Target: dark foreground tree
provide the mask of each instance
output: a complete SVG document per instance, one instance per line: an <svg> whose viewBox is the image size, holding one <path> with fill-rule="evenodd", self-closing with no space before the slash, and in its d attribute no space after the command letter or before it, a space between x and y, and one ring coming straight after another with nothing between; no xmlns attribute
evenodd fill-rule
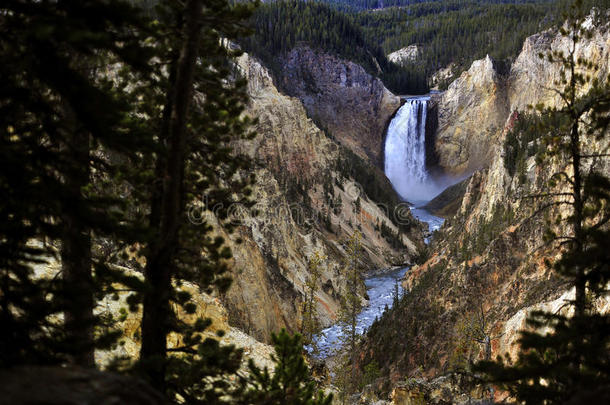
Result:
<svg viewBox="0 0 610 405"><path fill-rule="evenodd" d="M225 402L230 385L227 377L239 368L241 353L230 347L221 347L215 339L203 339L202 334L210 321L199 319L187 324L184 315L193 315L197 308L185 286L185 282L206 292L216 289L223 293L231 282L227 274L231 252L223 239L212 232L217 219L230 232L235 225L228 216L237 203L246 208L250 206L248 186L253 179L247 172L248 160L232 153L231 142L253 136L248 130L250 120L241 116L246 104L245 81L241 79L230 59L240 53L231 49L230 40L245 33L244 21L251 14L252 4L231 5L225 0L190 0L183 3L164 1L156 8L158 55L162 67L158 89L139 88L151 115L151 130L158 134L159 150L150 156L150 166L144 166L142 172L149 172L148 201L142 201L148 211L148 238L142 252L146 259L144 273L146 286L143 292L143 315L141 331L140 369L152 384L172 399L183 398L192 404L201 403L209 404ZM171 334L178 336L179 345L168 347L167 337ZM162 105L162 109L155 115L155 105Z"/></svg>
<svg viewBox="0 0 610 405"><path fill-rule="evenodd" d="M86 366L93 366L93 349L110 342L100 330L93 329L103 321L93 314L97 296L112 289L111 283L118 279L107 271L106 258L91 255L91 239L112 237L115 241L131 240L134 223L126 219L124 204L113 188L104 188L100 179L113 179L119 169L118 160L109 159L110 154L126 161L134 157L134 144L143 149L148 142L136 131L131 131L136 125L129 102L119 89L119 83L100 74L100 69L116 62L130 67L136 75L146 73L150 53L144 44L145 26L138 10L122 0L94 1L42 1L6 0L0 6L0 53L7 62L0 67L0 188L3 192L0 213L0 364L4 366L13 364L69 361ZM58 271L44 267L56 258L62 260Z"/></svg>
<svg viewBox="0 0 610 405"><path fill-rule="evenodd" d="M272 358L275 364L272 374L266 367L262 370L256 366L253 361L249 361L249 374L246 381L249 386L240 403L252 405L330 405L332 401L332 395L326 395L321 391L316 391L316 384L311 378L310 372L303 356L302 337L298 334L290 336L283 328L278 335L273 334L272 338L275 349L275 353Z"/></svg>
<svg viewBox="0 0 610 405"><path fill-rule="evenodd" d="M3 198L0 204L0 366L74 362L93 366L93 348L109 342L101 331L109 326L93 313L99 299L116 292L115 283L128 283L120 290L135 292L127 301L133 309L139 294L143 299L140 361L136 369L171 401L193 404L228 403L245 397L235 374L241 363L241 351L202 335L211 320L184 321L197 310L190 293L227 289L230 249L212 231L219 221L229 231L236 225L228 220L234 202L249 208L248 186L251 182L247 160L232 153L230 143L253 135L248 132L249 119L242 117L246 99L245 86L230 58L237 55L227 40L244 34L243 20L251 13L251 5L229 5L226 0L191 0L181 3L166 0L147 12L153 20L144 20L135 8L117 0L96 1L7 1L0 8L0 47L5 58L14 62L0 66L3 79L0 85L0 188ZM278 367L268 387L261 379L245 398L264 401L274 398L281 403L328 404L331 399L315 393L303 358L300 337L289 338L285 333L276 338ZM106 252L114 253L137 241L145 262L143 269L145 285L112 271ZM47 266L56 258L62 274ZM170 333L178 343L168 347ZM283 397L278 397L275 386L280 386Z"/></svg>
<svg viewBox="0 0 610 405"><path fill-rule="evenodd" d="M566 24L560 28L560 33L569 39L570 47L567 54L557 51L545 56L549 61L559 63L561 67L560 79L555 83L556 93L561 99L561 108L537 108L542 117L540 129L546 147L545 160L563 168L551 177L548 192L536 197L552 197L551 202L545 201L543 208L566 207L569 213L564 217L561 210L552 211L554 217L547 233L548 241L562 248L562 256L553 266L574 288L575 298L570 304L574 316L542 312L534 312L527 321L532 330L523 331L520 338L521 351L516 361L483 362L477 366L520 401L533 404L582 403L595 399L610 398L610 314L598 314L592 304L595 299L608 294L607 286L610 279L610 254L608 250L610 210L610 181L608 177L608 128L610 113L610 77L603 79L603 84L593 78L598 68L593 62L578 58L579 44L591 37L590 27L584 23L579 0L572 8ZM543 329L551 330L544 333L536 332Z"/></svg>

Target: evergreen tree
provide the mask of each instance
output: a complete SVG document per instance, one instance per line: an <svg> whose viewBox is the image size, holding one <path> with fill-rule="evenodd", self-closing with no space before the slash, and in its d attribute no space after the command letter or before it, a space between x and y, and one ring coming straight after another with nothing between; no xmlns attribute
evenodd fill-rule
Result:
<svg viewBox="0 0 610 405"><path fill-rule="evenodd" d="M393 307L397 307L400 300L399 280L398 279L395 279L393 295Z"/></svg>
<svg viewBox="0 0 610 405"><path fill-rule="evenodd" d="M360 216L361 206L360 196L359 195L353 203L353 211L357 216L358 217Z"/></svg>
<svg viewBox="0 0 610 405"><path fill-rule="evenodd" d="M339 316L339 322L341 329L341 349L343 352L339 354L336 382L341 394L342 401L345 403L347 396L355 390L357 385L356 376L356 371L353 366L358 338L356 327L357 325L357 317L360 312L362 305L359 293L362 283L362 277L361 264L362 254L361 235L359 231L355 231L345 244L344 248L346 253L344 266L345 288L342 292L341 301L341 308Z"/></svg>
<svg viewBox="0 0 610 405"><path fill-rule="evenodd" d="M589 149L591 144L607 145L610 104L610 76L603 85L591 76L599 68L591 62L577 57L579 42L592 36L588 26L583 23L582 3L576 0L564 26L560 28L560 33L569 39L570 46L567 54L555 50L545 58L561 65L560 79L555 83L556 92L562 101L561 108L538 107L539 112L554 119L541 121L559 123L552 127L541 125L539 129L547 146L546 158L566 167L551 177L548 192L535 198L553 198L542 207L568 207L569 213L564 219L560 210L554 211L555 221L548 228L547 239L563 248L561 258L553 264L556 271L568 280L575 290L575 298L571 305L574 310L572 317L554 313L536 312L528 319L529 326L537 329L544 328L551 331L543 334L532 330L522 332L519 342L522 350L514 364L500 360L496 363L484 362L478 366L520 401L528 403L583 403L594 398L610 398L610 315L596 313L590 300L607 294L607 284L610 280L610 258L607 248L607 241L610 236L608 225L610 218L610 181L603 171L609 154ZM554 231L558 225L563 225L561 234ZM585 86L591 89L585 93Z"/></svg>
<svg viewBox="0 0 610 405"><path fill-rule="evenodd" d="M272 374L266 367L262 370L256 366L251 359L249 363L249 374L246 378L249 387L242 399L242 403L252 405L330 405L332 401L332 395L326 395L321 391L316 392L316 384L311 378L309 370L302 353L302 340L299 334L290 336L283 328L278 335L273 334L272 339L275 349L275 353L272 358L276 365Z"/></svg>
<svg viewBox="0 0 610 405"><path fill-rule="evenodd" d="M241 116L247 99L245 85L229 59L240 53L231 49L229 41L248 32L243 24L253 8L251 4L230 4L224 0L211 1L189 0L183 4L170 1L161 2L155 11L158 18L155 37L160 61L168 66L167 75L161 71L158 85L150 91L147 87L138 90L144 99L143 107L151 111L150 128L158 134L159 146L142 165L151 178L147 200L141 200L148 213L148 231L143 254L146 259L144 273L146 285L143 291L143 312L139 369L156 388L166 393L170 399L182 398L189 403L225 403L230 386L228 375L236 372L240 364L241 352L231 347L223 347L213 338L204 339L201 334L209 325L209 321L201 319L187 323L177 313L192 314L197 310L191 296L181 286L188 281L205 292L226 291L231 281L227 274L231 252L222 237L214 236L209 215L214 215L230 233L236 224L228 216L233 203L250 206L248 186L253 179L246 172L250 161L233 153L229 142L254 136L247 130L251 120ZM180 346L168 347L167 339L170 332L179 336ZM161 111L153 109L158 104L164 106Z"/></svg>
<svg viewBox="0 0 610 405"><path fill-rule="evenodd" d="M113 291L112 284L122 277L109 271L106 258L92 255L91 239L112 237L118 241L131 241L136 224L126 217L125 207L115 189L102 187L102 182L113 179L120 165L117 161L134 158L134 144L147 145L149 141L136 130L139 121L132 116L128 98L119 90L120 83L107 79L96 67L121 62L146 81L146 65L151 55L144 43L146 33L145 24L137 9L122 1L15 1L3 2L0 8L0 49L4 58L13 61L0 67L3 79L0 88L1 186L4 198L0 208L2 219L0 234L0 297L0 362L3 366L23 363L62 362L70 361L86 366L93 366L93 348L113 341L93 328L103 321L93 313L96 297ZM33 271L60 257L61 273L44 276Z"/></svg>
<svg viewBox="0 0 610 405"><path fill-rule="evenodd" d="M346 243L345 248L346 258L345 256L344 272L346 285L341 298L341 307L340 320L344 342L347 346L347 350L351 353L355 353L358 336L356 330L357 320L357 316L360 312L362 305L359 293L362 282L362 276L361 263L362 255L361 234L359 231L355 231Z"/></svg>
<svg viewBox="0 0 610 405"><path fill-rule="evenodd" d="M308 269L308 279L305 285L306 289L305 301L303 303L303 308L302 333L304 344L311 346L313 355L318 354L318 348L314 338L315 334L320 330L320 322L319 324L315 295L320 286L321 271L321 267L326 258L318 250L309 258Z"/></svg>

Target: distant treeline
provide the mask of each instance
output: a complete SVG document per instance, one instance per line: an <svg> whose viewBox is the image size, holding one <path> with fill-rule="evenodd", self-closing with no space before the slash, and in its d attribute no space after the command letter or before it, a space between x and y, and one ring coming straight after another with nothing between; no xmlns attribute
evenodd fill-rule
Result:
<svg viewBox="0 0 610 405"><path fill-rule="evenodd" d="M547 27L552 23L551 6L548 2L533 4L485 4L480 1L452 1L423 3L403 8L391 8L380 11L367 11L353 15L356 23L364 29L365 37L373 41L388 53L412 44L417 44L421 51L417 62L407 66L407 70L415 69L419 71L423 69L429 77L435 72L452 64L456 73L468 68L473 60L483 58L487 53L498 61L504 61L507 66L518 54L526 37Z"/></svg>
<svg viewBox="0 0 610 405"><path fill-rule="evenodd" d="M417 4L407 7L397 7L354 14L355 23L363 28L366 39L379 45L387 54L412 44L417 44L421 49L420 60L406 69L424 70L429 75L454 63L454 72L458 73L468 68L473 61L484 57L488 54L507 68L520 51L524 40L528 36L548 28L562 20L562 12L568 4L564 1L489 1L485 0L469 1L456 0L445 2L435 1ZM610 0L588 0L586 7L597 6L601 8L609 8Z"/></svg>
<svg viewBox="0 0 610 405"><path fill-rule="evenodd" d="M290 50L299 43L306 43L315 48L331 52L360 64L369 72L380 77L388 88L399 94L427 93L431 76L440 69L452 65L455 75L467 69L473 61L488 54L498 62L500 67L508 67L518 54L526 37L556 24L567 4L568 0L452 0L448 1L428 0L330 0L318 2L290 0L266 3L260 6L252 20L254 35L243 42L247 50L257 55L277 72L277 56ZM388 61L385 55L412 44L420 46L421 52L418 61L400 67ZM596 6L606 10L610 5L610 0L586 0L585 8Z"/></svg>
<svg viewBox="0 0 610 405"><path fill-rule="evenodd" d="M424 69L410 68L406 69L389 62L380 46L366 37L362 29L355 24L354 16L338 11L323 3L291 0L261 4L252 19L252 27L255 33L241 42L244 48L260 58L277 73L279 68L278 57L294 48L297 44L307 44L313 48L327 51L362 65L368 72L381 78L387 87L396 93L423 93L428 91L426 73Z"/></svg>
<svg viewBox="0 0 610 405"><path fill-rule="evenodd" d="M442 5L448 3L444 0L317 0L330 4L339 9L355 12L366 10L374 10L385 9L395 7L400 7L404 8L422 3ZM476 0L476 4L518 4L539 3L544 1L549 2L553 2L553 0ZM473 0L460 0L459 2L468 4L473 3Z"/></svg>

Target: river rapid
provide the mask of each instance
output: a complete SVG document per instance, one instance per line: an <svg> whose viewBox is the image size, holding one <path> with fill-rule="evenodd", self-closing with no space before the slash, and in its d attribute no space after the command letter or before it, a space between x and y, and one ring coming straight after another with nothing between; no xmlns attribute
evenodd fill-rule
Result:
<svg viewBox="0 0 610 405"><path fill-rule="evenodd" d="M368 328L372 325L376 318L380 317L386 309L392 307L397 285L399 297L403 295L404 290L400 282L409 267L405 267L388 272L380 275L376 275L365 280L367 291L369 298L369 303L358 316L356 330L359 335L364 334ZM318 349L317 357L322 358L326 358L338 352L341 348L341 342L342 332L340 324L335 324L323 330L314 338ZM439 229L444 220L431 214L423 208L412 208L411 210L414 216L419 220L428 224L430 232ZM310 346L307 350L311 350Z"/></svg>

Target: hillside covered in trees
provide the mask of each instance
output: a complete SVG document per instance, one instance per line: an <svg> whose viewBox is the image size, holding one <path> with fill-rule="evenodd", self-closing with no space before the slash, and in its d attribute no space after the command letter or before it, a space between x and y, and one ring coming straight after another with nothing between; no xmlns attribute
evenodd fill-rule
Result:
<svg viewBox="0 0 610 405"><path fill-rule="evenodd" d="M262 4L257 10L251 20L254 34L242 40L245 49L260 58L277 73L278 57L300 44L307 44L313 48L336 54L344 59L353 61L364 67L368 72L381 78L389 89L396 93L426 93L428 89L425 73L422 69L412 68L406 69L388 61L382 49L373 41L365 36L365 32L354 22L354 16L334 9L326 4L293 0Z"/></svg>
<svg viewBox="0 0 610 405"><path fill-rule="evenodd" d="M518 53L526 37L555 25L568 3L564 1L534 0L507 0L503 1L485 0L418 1L396 0L387 1L371 0L354 1L340 0L312 2L290 0L269 2L261 5L252 18L254 35L243 41L245 48L273 67L277 57L299 44L306 43L314 48L333 53L360 64L371 73L379 76L390 90L398 94L419 94L428 92L432 75L442 69L450 66L454 77L468 68L473 61L489 55L503 66L508 66ZM387 59L387 54L410 45L417 45L421 52L416 60L399 67ZM608 0L589 0L585 7L599 6L608 7ZM441 89L449 83L440 83Z"/></svg>
<svg viewBox="0 0 610 405"><path fill-rule="evenodd" d="M323 0L328 3L332 4L336 7L354 11L382 9L396 7L406 7L424 3L433 3L442 4L447 2L440 0ZM516 4L534 3L539 0L481 0L477 3L495 4L518 3ZM467 0L463 3L470 3L472 2Z"/></svg>
<svg viewBox="0 0 610 405"><path fill-rule="evenodd" d="M367 39L381 47L386 54L413 44L420 48L420 56L415 62L406 66L406 72L423 70L428 78L440 69L453 65L454 77L469 67L472 61L483 58L488 54L507 68L519 52L526 37L555 25L561 18L561 14L567 5L566 1L487 1L483 0L469 1L442 1L423 2L403 7L393 7L380 10L372 10L353 14L355 23L362 28ZM604 8L608 6L608 0L590 0L586 8L597 6Z"/></svg>

